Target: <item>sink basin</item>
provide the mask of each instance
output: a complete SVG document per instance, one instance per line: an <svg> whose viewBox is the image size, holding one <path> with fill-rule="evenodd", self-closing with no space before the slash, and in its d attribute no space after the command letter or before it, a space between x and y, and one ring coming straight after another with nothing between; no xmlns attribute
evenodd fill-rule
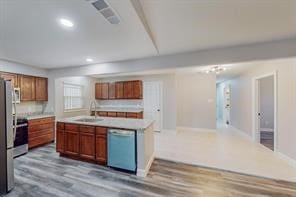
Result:
<svg viewBox="0 0 296 197"><path fill-rule="evenodd" d="M82 119L78 119L74 121L85 122L93 123L101 121L104 119L100 119L88 118L80 118Z"/></svg>

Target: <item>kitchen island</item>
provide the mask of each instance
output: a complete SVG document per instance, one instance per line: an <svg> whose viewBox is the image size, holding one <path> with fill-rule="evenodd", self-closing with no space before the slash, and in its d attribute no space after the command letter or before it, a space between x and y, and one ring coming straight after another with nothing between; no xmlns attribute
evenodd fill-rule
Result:
<svg viewBox="0 0 296 197"><path fill-rule="evenodd" d="M84 161L94 162L103 165L111 166L110 165L112 158L118 158L116 162L120 162L121 157L123 163L130 160L135 159L136 168L135 172L137 176L145 177L149 171L151 165L154 159L154 120L138 119L114 118L106 117L80 116L76 117L59 119L57 122L57 135L56 148L62 157L63 156ZM112 141L112 133L116 131L125 131L130 133L134 132L135 140L128 142L127 146L131 147L131 143L135 144L135 150L134 155L129 154L123 155L114 155L119 148L111 148L114 147L114 141ZM119 141L118 144L122 144ZM110 150L107 150L109 146Z"/></svg>

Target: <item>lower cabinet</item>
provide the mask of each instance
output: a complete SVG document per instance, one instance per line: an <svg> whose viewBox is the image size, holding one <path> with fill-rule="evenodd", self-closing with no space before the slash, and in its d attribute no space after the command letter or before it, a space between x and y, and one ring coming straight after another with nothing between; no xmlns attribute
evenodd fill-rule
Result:
<svg viewBox="0 0 296 197"><path fill-rule="evenodd" d="M64 155L73 156L76 158L83 160L90 160L95 161L102 165L107 165L107 128L90 126L84 125L70 124L58 122L57 125L56 151Z"/></svg>

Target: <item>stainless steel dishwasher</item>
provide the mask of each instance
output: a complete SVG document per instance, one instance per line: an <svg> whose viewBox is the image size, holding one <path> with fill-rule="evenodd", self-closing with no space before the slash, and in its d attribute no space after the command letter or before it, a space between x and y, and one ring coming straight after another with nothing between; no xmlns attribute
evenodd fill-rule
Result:
<svg viewBox="0 0 296 197"><path fill-rule="evenodd" d="M108 166L116 168L130 171L135 172L136 170L136 131L126 130L113 129L109 129L108 132L108 160L107 162Z"/></svg>

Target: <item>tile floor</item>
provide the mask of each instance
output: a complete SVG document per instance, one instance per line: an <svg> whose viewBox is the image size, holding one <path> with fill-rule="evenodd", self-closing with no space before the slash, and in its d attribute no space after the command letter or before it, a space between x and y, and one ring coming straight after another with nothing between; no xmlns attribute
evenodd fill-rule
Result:
<svg viewBox="0 0 296 197"><path fill-rule="evenodd" d="M217 129L217 132L189 131L180 131L176 134L160 133L156 133L155 137L156 157L163 159L190 164L215 168L264 177L296 182L296 168L290 165L286 161L281 159L277 154L260 144L255 143L248 138L233 129L224 126Z"/></svg>

